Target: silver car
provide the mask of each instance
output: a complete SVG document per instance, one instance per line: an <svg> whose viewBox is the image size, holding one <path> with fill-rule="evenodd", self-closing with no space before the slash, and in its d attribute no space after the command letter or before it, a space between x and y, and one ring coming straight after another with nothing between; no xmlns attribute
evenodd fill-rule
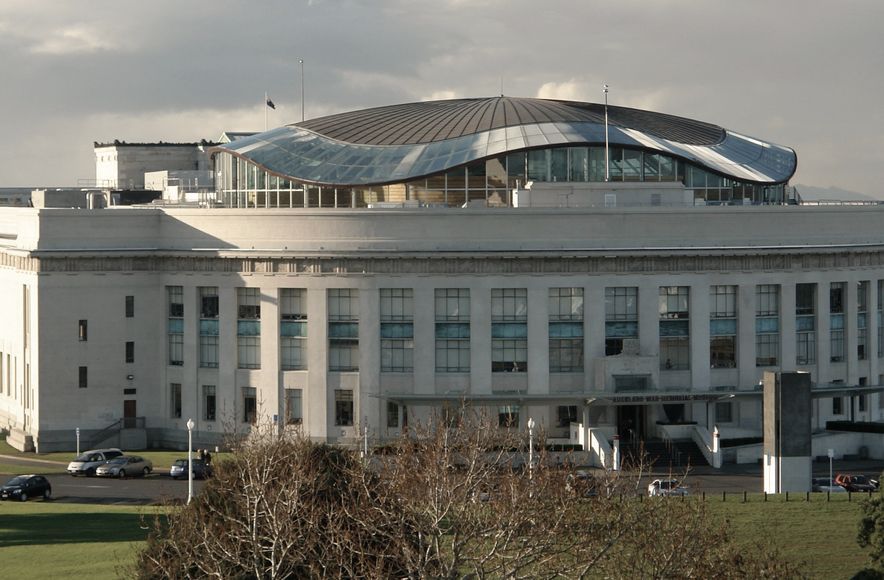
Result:
<svg viewBox="0 0 884 580"><path fill-rule="evenodd" d="M95 475L97 468L113 458L123 455L122 450L115 448L99 449L87 451L78 456L68 464L67 470L72 476L83 475L89 476Z"/></svg>
<svg viewBox="0 0 884 580"><path fill-rule="evenodd" d="M688 489L680 484L678 480L674 479L656 479L648 485L648 495L652 497L665 496L688 496Z"/></svg>
<svg viewBox="0 0 884 580"><path fill-rule="evenodd" d="M130 476L148 475L152 471L153 467L152 462L148 459L138 456L127 456L123 455L112 459L96 469L96 475L100 477L115 477L124 478Z"/></svg>

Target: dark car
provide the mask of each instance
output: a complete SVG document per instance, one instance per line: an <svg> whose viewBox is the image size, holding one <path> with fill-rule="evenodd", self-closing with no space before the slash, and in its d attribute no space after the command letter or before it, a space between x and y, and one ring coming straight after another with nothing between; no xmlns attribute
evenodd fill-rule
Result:
<svg viewBox="0 0 884 580"><path fill-rule="evenodd" d="M837 474L835 478L835 483L843 487L850 492L866 492L875 491L876 488L869 478L863 475L845 474Z"/></svg>
<svg viewBox="0 0 884 580"><path fill-rule="evenodd" d="M34 497L41 497L45 500L51 499L51 484L43 475L21 475L13 478L0 488L0 499L5 500L12 500L27 501L27 499Z"/></svg>
<svg viewBox="0 0 884 580"><path fill-rule="evenodd" d="M197 479L204 479L211 476L213 472L212 466L203 459L193 458L192 465L193 477ZM187 472L188 458L183 458L175 461L170 470L170 476L174 479L187 478Z"/></svg>

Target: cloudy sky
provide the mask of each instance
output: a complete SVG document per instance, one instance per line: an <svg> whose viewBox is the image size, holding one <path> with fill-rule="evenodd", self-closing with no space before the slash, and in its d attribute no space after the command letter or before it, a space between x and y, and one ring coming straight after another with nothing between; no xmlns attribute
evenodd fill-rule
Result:
<svg viewBox="0 0 884 580"><path fill-rule="evenodd" d="M793 183L846 189L884 198L884 3L879 0L824 1L812 0L371 0L1 0L0 5L0 103L3 137L0 141L0 187L76 185L94 178L93 141L193 141L218 138L222 131L254 131L264 129L263 95L266 90L278 107L269 116L270 127L300 120L299 57L304 59L307 117L373 106L438 98L491 96L503 91L506 95L600 101L603 81L611 85L610 102L708 121L736 131L796 148L800 167Z"/></svg>

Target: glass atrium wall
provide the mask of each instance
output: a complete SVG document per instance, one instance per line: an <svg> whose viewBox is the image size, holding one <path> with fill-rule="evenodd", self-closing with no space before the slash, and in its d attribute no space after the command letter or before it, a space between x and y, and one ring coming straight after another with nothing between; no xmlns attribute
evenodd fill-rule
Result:
<svg viewBox="0 0 884 580"><path fill-rule="evenodd" d="M223 152L215 155L218 195L224 207L251 208L357 208L380 204L399 204L447 207L459 207L477 202L490 207L508 207L512 205L512 191L524 188L526 182L605 182L605 147L558 147L517 152L456 167L445 172L409 182L380 186L335 187L306 184L275 176L248 161ZM734 180L704 170L690 163L662 154L618 147L610 147L609 180L613 182L679 182L694 191L695 203L711 205L784 204L784 184L762 185Z"/></svg>

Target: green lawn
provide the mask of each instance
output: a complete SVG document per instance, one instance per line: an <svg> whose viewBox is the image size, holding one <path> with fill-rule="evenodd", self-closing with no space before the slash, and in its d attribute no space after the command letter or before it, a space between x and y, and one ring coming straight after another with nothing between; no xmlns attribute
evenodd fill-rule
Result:
<svg viewBox="0 0 884 580"><path fill-rule="evenodd" d="M793 562L803 562L811 578L830 579L850 578L867 564L867 553L856 544L856 536L862 498L856 495L848 502L847 494L833 494L829 503L824 494L810 494L811 502L804 502L804 495L792 496L787 504L782 496L769 496L765 503L763 494L750 494L746 503L742 503L742 496L735 494L722 503L720 495L706 500L710 513L727 520L733 529L735 542L749 546L759 543L777 548L783 557Z"/></svg>
<svg viewBox="0 0 884 580"><path fill-rule="evenodd" d="M147 531L143 529L142 516L150 516L156 508L137 506L119 506L67 504L36 501L26 503L0 502L0 561L2 565L2 576L8 578L53 578L78 577L94 579L125 577L122 567L133 564L136 553L142 547Z"/></svg>

